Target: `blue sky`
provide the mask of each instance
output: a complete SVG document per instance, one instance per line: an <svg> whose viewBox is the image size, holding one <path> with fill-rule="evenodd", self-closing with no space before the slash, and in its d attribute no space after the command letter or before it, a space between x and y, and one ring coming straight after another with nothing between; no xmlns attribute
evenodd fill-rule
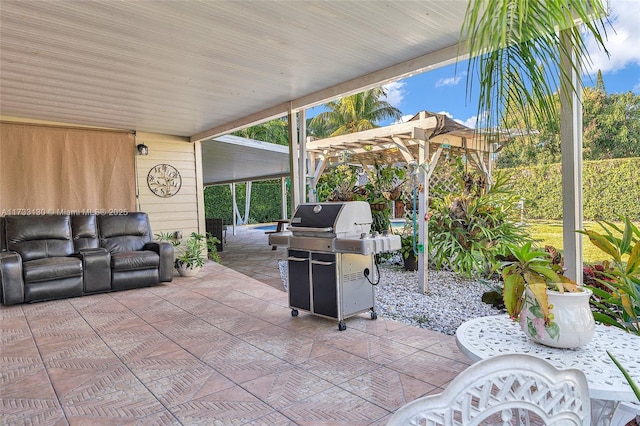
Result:
<svg viewBox="0 0 640 426"><path fill-rule="evenodd" d="M606 26L607 36L605 43L609 52L609 57L602 51L596 48L593 40L586 38L587 44L590 48L591 68L584 76L584 85L594 86L598 69L602 70L604 83L608 93L621 93L631 91L640 95L640 0L609 0L610 8L609 25ZM387 93L387 101L402 111L403 115L410 117L422 110L440 113L445 113L460 122L471 127L475 126L477 110L476 103L478 99L466 100L466 62L458 64L457 68L453 65L434 70L386 85Z"/></svg>

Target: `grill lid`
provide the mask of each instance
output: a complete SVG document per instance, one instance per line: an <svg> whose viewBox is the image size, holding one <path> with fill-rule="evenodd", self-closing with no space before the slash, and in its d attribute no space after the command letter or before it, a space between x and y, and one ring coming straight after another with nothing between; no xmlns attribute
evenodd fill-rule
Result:
<svg viewBox="0 0 640 426"><path fill-rule="evenodd" d="M304 203L299 205L294 214L289 228L295 236L313 236L325 238L337 238L358 237L363 233L369 233L372 221L371 211L368 203L360 201L344 202Z"/></svg>

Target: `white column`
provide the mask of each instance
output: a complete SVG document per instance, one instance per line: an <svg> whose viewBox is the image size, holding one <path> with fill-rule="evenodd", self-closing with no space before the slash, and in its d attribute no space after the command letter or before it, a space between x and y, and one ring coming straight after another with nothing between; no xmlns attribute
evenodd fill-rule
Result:
<svg viewBox="0 0 640 426"><path fill-rule="evenodd" d="M563 235L564 265L566 269L566 275L580 284L582 283L582 235L574 231L583 228L582 171L582 90L580 78L574 67L575 51L567 34L563 32L561 36L561 41L567 52L571 52L569 57L561 51L561 82L560 90L561 110L560 115L561 137L562 182L563 224Z"/></svg>
<svg viewBox="0 0 640 426"><path fill-rule="evenodd" d="M251 198L252 182L249 181L244 184L246 184L245 193L245 208L244 215L243 224L248 224L249 219L250 205Z"/></svg>
<svg viewBox="0 0 640 426"><path fill-rule="evenodd" d="M289 137L289 153L290 175L291 207L292 213L300 203L299 188L300 184L299 179L299 162L298 160L299 156L297 130L297 118L296 114L293 110L289 109L288 115Z"/></svg>
<svg viewBox="0 0 640 426"><path fill-rule="evenodd" d="M281 186L282 208L282 216L280 216L284 219L288 218L287 207L287 195L286 182L286 178L282 176L281 181Z"/></svg>
<svg viewBox="0 0 640 426"><path fill-rule="evenodd" d="M303 203L307 201L307 163L306 140L306 118L305 110L301 109L298 113L299 131L298 135L299 149L299 185L298 189L300 202Z"/></svg>
<svg viewBox="0 0 640 426"><path fill-rule="evenodd" d="M428 290L428 235L427 222L424 220L427 213L427 202L429 194L429 178L425 167L429 166L429 140L419 139L418 160L418 164L422 165L419 169L418 177L419 183L424 190L418 192L418 216L417 220L418 232L418 244L421 244L424 249L418 256L418 282L422 284L422 291L426 294Z"/></svg>
<svg viewBox="0 0 640 426"><path fill-rule="evenodd" d="M231 183L230 186L231 193L232 199L233 219L232 228L232 234L236 236L236 227L237 217L239 214L237 206L237 203L235 191L235 183Z"/></svg>

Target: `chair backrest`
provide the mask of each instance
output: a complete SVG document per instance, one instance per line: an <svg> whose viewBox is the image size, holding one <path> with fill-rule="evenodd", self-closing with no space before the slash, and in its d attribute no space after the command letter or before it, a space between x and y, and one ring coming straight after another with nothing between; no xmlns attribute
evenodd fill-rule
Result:
<svg viewBox="0 0 640 426"><path fill-rule="evenodd" d="M388 421L387 426L412 425L451 425L470 426L482 424L515 425L530 424L563 425L590 425L590 402L586 377L579 369L558 369L542 359L530 355L518 354L506 354L492 357L474 364L458 375L441 394L423 397L406 404L396 411Z"/></svg>
<svg viewBox="0 0 640 426"><path fill-rule="evenodd" d="M152 240L152 235L147 214L142 212L134 212L123 215L101 215L97 216L98 222L98 228L100 236L100 246L106 249L112 254L125 252L142 250L145 244Z"/></svg>
<svg viewBox="0 0 640 426"><path fill-rule="evenodd" d="M23 261L27 261L51 257L63 257L72 255L74 251L70 218L68 215L16 215L5 217L5 237L8 250L18 252L21 256Z"/></svg>

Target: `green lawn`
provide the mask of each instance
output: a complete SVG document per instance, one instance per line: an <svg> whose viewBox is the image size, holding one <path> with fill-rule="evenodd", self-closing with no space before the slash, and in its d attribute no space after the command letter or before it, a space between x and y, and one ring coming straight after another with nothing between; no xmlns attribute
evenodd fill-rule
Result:
<svg viewBox="0 0 640 426"><path fill-rule="evenodd" d="M526 226L531 236L537 240L540 247L544 247L544 245L551 245L558 249L563 249L562 221L528 221ZM591 243L588 237L583 236L583 260L586 262L595 262L604 260L608 260L606 255ZM585 229L601 232L602 228L595 222L584 222ZM622 223L618 226L625 227Z"/></svg>

